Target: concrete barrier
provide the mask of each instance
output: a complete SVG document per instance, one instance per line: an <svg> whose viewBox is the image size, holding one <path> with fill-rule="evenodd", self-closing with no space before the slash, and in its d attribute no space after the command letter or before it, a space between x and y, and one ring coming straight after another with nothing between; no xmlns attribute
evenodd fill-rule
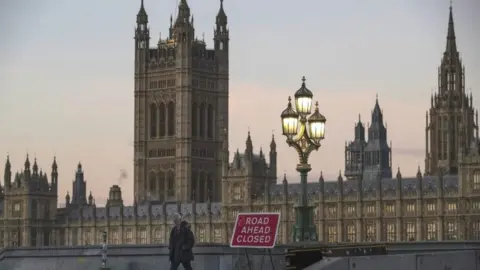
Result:
<svg viewBox="0 0 480 270"><path fill-rule="evenodd" d="M102 261L101 254L101 245L95 246L28 248L0 249L0 270L88 270L99 269ZM444 241L440 242L411 242L389 243L371 243L347 244L362 246L362 245L385 244L390 255L384 256L353 258L355 257L340 258L330 262L330 265L349 265L350 269L355 270L363 268L352 268L352 261L361 266L367 260L379 265L384 259L389 266L395 265L383 258L400 258L398 265L402 265L402 260L406 263L419 253L423 254L423 261L425 265L440 262L439 258L457 261L469 262L476 250L480 250L480 241ZM108 247L107 266L112 270L150 270L169 269L168 254L168 248L163 245L117 245ZM243 249L232 249L228 245L216 244L199 244L194 248L195 258L193 265L195 270L233 270L237 269L248 270L247 259ZM251 249L249 257L253 270L273 270L266 250L255 250ZM272 250L272 256L276 270L285 270L285 250L293 246L280 245ZM450 252L448 256L436 255L435 251L443 254Z"/></svg>
<svg viewBox="0 0 480 270"><path fill-rule="evenodd" d="M102 261L100 246L87 246L83 247L44 248L40 249L27 248L7 249L0 252L0 270L67 270L87 270L100 269ZM116 246L110 246L108 250L107 267L111 270L152 270L169 269L168 248L164 246L154 245L120 245ZM195 259L192 263L194 270L230 270L235 269L248 270L248 261L243 249L233 249L224 245L199 245L194 248ZM248 250L252 270L278 270L285 269L284 247L278 247L272 250L272 256L275 268L272 268L270 259L266 250Z"/></svg>
<svg viewBox="0 0 480 270"><path fill-rule="evenodd" d="M480 254L478 251L453 251L451 252L444 252L409 254L384 255L380 256L347 257L339 258L330 258L321 261L305 269L306 270L361 270L365 269L372 270L422 270L471 270L479 269L480 265L477 259Z"/></svg>

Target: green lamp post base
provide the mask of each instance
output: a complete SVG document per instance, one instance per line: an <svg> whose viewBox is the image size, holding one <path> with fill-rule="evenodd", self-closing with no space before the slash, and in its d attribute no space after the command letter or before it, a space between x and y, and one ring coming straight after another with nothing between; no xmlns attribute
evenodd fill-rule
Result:
<svg viewBox="0 0 480 270"><path fill-rule="evenodd" d="M293 241L298 243L305 242L314 242L318 241L318 236L315 224L314 223L313 215L315 207L313 206L295 206L296 217L296 221L293 227L293 231L292 235Z"/></svg>

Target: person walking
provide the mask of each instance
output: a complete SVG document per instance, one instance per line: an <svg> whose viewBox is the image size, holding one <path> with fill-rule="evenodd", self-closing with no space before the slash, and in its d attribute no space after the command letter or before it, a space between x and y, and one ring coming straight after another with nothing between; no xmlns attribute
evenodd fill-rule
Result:
<svg viewBox="0 0 480 270"><path fill-rule="evenodd" d="M177 270L181 263L185 270L192 270L191 263L194 259L193 250L192 250L195 243L194 235L190 228L190 224L186 221L182 220L182 216L178 213L175 213L173 217L174 225L171 231L169 241L169 257L171 264L171 270Z"/></svg>

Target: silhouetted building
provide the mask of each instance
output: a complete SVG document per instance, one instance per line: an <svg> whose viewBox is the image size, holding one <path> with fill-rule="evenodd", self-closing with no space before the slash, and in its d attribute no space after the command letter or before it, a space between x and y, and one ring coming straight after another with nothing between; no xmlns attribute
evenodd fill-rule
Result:
<svg viewBox="0 0 480 270"><path fill-rule="evenodd" d="M391 150L387 141L387 130L383 122L383 113L379 105L378 96L375 105L371 115L371 124L368 128L368 142L365 137L365 129L360 117L355 127L355 137L353 141L346 143L345 150L345 176L349 179L357 179L361 178L365 180L380 178L391 178L392 174L391 161L392 161Z"/></svg>

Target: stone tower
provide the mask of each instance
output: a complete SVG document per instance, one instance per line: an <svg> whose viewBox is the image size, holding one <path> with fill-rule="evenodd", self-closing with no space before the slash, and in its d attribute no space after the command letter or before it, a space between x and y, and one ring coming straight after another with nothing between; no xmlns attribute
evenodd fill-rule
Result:
<svg viewBox="0 0 480 270"><path fill-rule="evenodd" d="M371 124L368 128L368 141L364 149L363 175L363 179L367 180L381 178L392 178L391 160L392 162L391 153L391 147L389 147L387 139L387 130L383 121L383 113L379 105L378 96L371 116Z"/></svg>
<svg viewBox="0 0 480 270"><path fill-rule="evenodd" d="M478 138L478 112L475 113L472 103L472 96L467 96L465 89L465 82L464 69L457 49L452 10L450 5L449 18L447 36L446 47L438 72L438 92L432 95L431 100L431 108L426 114L426 148L425 175L437 175L439 167L443 169L446 174L458 174L458 156L463 154L473 140L475 135L475 130Z"/></svg>
<svg viewBox="0 0 480 270"><path fill-rule="evenodd" d="M22 172L16 173L12 180L11 164L8 157L5 165L4 182L4 199L3 203L4 223L5 224L3 238L1 242L8 246L46 246L55 245L55 224L58 189L58 173L56 160L53 161L51 175L51 181L49 184L47 174L42 171L37 164L36 158L32 165L27 154Z"/></svg>
<svg viewBox="0 0 480 270"><path fill-rule="evenodd" d="M214 34L214 49L207 49L205 41L195 38L194 20L186 0L181 0L178 7L178 14L170 19L169 35L165 38L160 37L156 47L150 46L150 35L147 14L142 0L137 17L137 25L135 31L135 68L134 177L134 198L136 202L149 200L186 201L194 198L198 201L213 200L220 200L221 195L222 161L223 141L228 139L225 131L228 127L229 59L229 31L227 27L227 20L222 1L216 18Z"/></svg>
<svg viewBox="0 0 480 270"><path fill-rule="evenodd" d="M358 121L355 125L354 131L355 133L354 140L350 142L345 144L345 166L344 175L349 179L358 179L363 177L364 161L364 151L367 144L365 136L365 128L363 124L359 115Z"/></svg>

